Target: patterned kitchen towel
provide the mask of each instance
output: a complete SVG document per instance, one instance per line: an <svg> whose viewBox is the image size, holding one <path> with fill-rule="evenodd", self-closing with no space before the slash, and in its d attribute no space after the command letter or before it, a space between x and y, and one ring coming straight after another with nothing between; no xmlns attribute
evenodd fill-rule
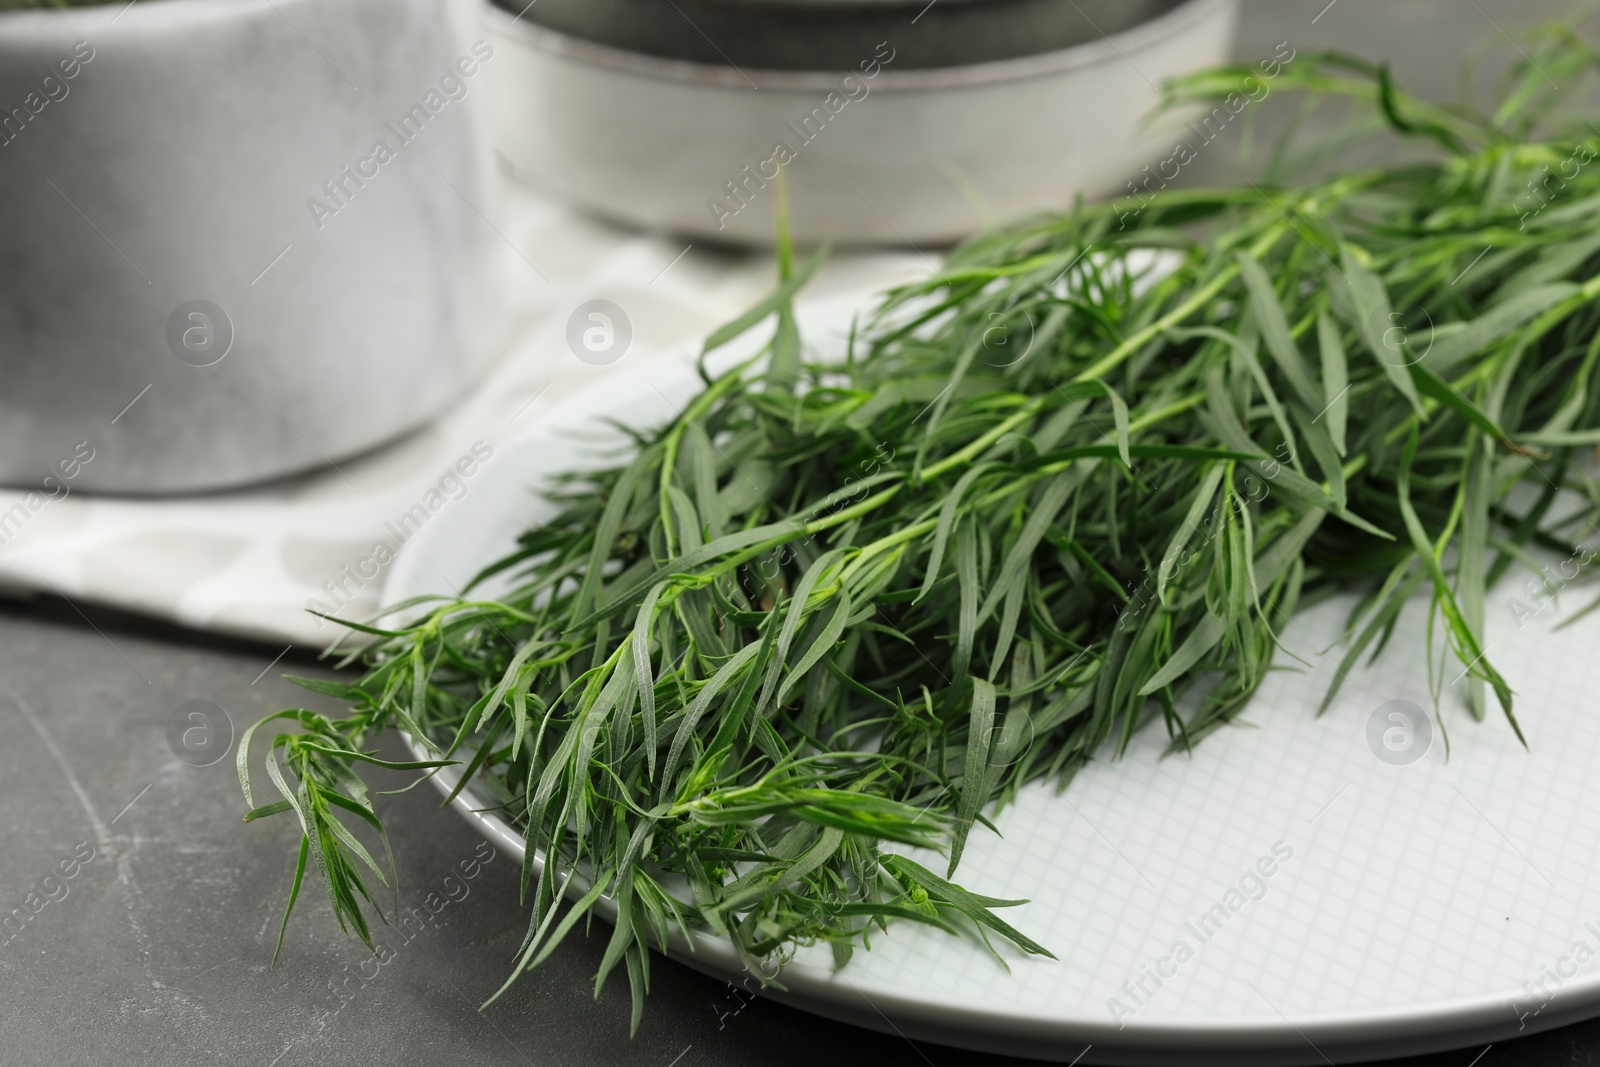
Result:
<svg viewBox="0 0 1600 1067"><path fill-rule="evenodd" d="M599 375L631 372L737 315L773 285L774 269L770 255L701 248L681 240L620 230L509 182L504 194L505 265L514 295L504 351L479 387L434 423L380 449L324 469L248 489L164 500L111 498L70 491L50 497L0 488L0 585L19 594L42 593L109 606L191 626L265 641L323 646L339 631L307 608L347 618L368 616L379 607L388 566L424 522L471 488L471 481L502 445L536 425L575 389ZM878 290L927 272L927 262L914 253L879 252L836 256L808 288L807 299L858 295L864 309ZM603 367L578 358L568 340L569 321L577 317L580 348L587 329L606 330L604 320L589 320L580 307L593 299L610 301L625 314L633 336L621 358ZM592 348L612 339L591 334Z"/></svg>

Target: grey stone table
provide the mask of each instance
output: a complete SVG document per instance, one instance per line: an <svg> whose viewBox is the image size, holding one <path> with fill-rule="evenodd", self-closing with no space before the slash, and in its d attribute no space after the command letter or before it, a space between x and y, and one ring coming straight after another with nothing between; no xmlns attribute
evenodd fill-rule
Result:
<svg viewBox="0 0 1600 1067"><path fill-rule="evenodd" d="M419 917L408 926L379 928L382 963L338 931L319 886L309 880L275 968L271 961L299 832L283 817L247 827L225 728L211 739L220 762L204 767L180 762L168 737L182 704L197 699L220 705L236 730L277 708L318 704L319 699L280 679L280 671L331 674L308 657L271 648L217 639L53 601L0 609L0 914L29 916L0 933L0 1064L286 1067L631 1065L665 1067L852 1063L957 1065L1018 1062L907 1041L812 1017L770 1001L737 996L726 985L656 956L643 1025L630 1041L626 985L620 974L595 1001L592 980L604 941L575 936L485 1013L476 1008L497 987L523 930L514 862L490 848L427 788L384 799L399 874L401 911ZM1493 1047L1475 1067L1600 1063L1600 1021ZM1405 1067L1470 1067L1481 1048L1405 1061ZM374 785L390 789L407 777L377 773Z"/></svg>
<svg viewBox="0 0 1600 1067"><path fill-rule="evenodd" d="M731 993L728 986L656 957L650 998L638 1037L628 1038L626 984L619 975L596 1002L591 992L601 943L575 936L485 1013L476 1008L498 984L522 931L515 866L507 856L490 857L479 839L426 788L386 799L404 912L420 916L409 928L383 930L384 963L338 932L318 886L309 883L276 968L270 965L298 834L283 818L247 827L231 759L196 767L178 760L167 736L178 708L191 699L219 704L237 730L274 709L317 701L280 678L281 672L326 670L300 653L219 639L52 600L0 607L0 916L24 915L0 932L0 1064L272 1065L475 1065L634 1064L648 1067L859 1062L954 1065L1002 1061L851 1028ZM1269 54L1282 39L1305 51L1337 48L1390 57L1403 83L1435 98L1451 93L1458 57L1487 33L1568 9L1549 0L1299 0L1277 3L1248 1L1236 51L1242 60ZM1600 1021L1516 1041L1405 1061L1405 1067L1523 1067L1600 1063ZM1185 180L1224 181L1238 164L1235 154L1208 152ZM225 730L211 740L224 756Z"/></svg>

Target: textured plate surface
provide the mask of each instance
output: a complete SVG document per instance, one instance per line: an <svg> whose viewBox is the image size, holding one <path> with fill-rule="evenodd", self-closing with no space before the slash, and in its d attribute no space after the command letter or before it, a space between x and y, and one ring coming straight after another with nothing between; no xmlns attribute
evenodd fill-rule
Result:
<svg viewBox="0 0 1600 1067"><path fill-rule="evenodd" d="M1518 575L1489 597L1488 652L1514 688L1530 749L1524 752L1497 711L1479 725L1466 716L1460 664L1448 662L1442 675L1449 756L1438 726L1407 729L1391 700L1430 709L1424 605L1411 605L1377 664L1353 671L1339 698L1320 719L1314 711L1339 661L1334 644L1351 601L1325 602L1282 626L1286 654L1236 727L1207 738L1191 756L1162 759L1164 733L1147 728L1123 761L1089 765L1065 795L1036 784L997 820L1004 837L974 832L957 879L978 893L1031 899L1006 918L1057 954L1057 961L1008 957L1009 975L978 948L934 931L898 925L836 975L824 953L802 952L769 994L834 1018L947 1043L1078 1063L1326 1063L1485 1043L1600 1012L1600 796L1585 783L1600 742L1600 718L1593 713L1600 614L1553 633L1558 607L1517 587ZM662 422L698 390L690 350L628 365L566 401L559 415L505 450L469 495L430 523L395 564L386 600L456 587L547 511L534 492L551 473L594 462L602 415L641 425ZM702 937L670 947L686 963L755 986L720 943ZM836 307L801 316L813 343L837 348L849 311ZM470 817L513 850L521 838L494 818ZM1568 589L1562 611L1587 602L1586 590Z"/></svg>

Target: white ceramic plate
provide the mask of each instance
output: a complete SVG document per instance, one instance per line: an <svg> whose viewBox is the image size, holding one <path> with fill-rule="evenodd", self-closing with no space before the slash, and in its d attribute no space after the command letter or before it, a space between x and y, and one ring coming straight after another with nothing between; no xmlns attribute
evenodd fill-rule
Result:
<svg viewBox="0 0 1600 1067"><path fill-rule="evenodd" d="M1356 670L1328 714L1313 714L1339 657L1333 646L1350 602L1324 603L1284 627L1285 644L1310 665L1281 660L1238 726L1208 738L1191 757L1160 758L1164 734L1146 729L1124 760L1088 766L1065 795L1035 785L997 820L1005 838L978 831L969 843L958 879L977 893L1031 899L1005 917L1058 955L1057 962L1008 954L1009 974L970 943L902 923L836 974L824 953L801 954L770 995L831 1018L941 1043L1088 1064L1344 1062L1486 1043L1600 1013L1600 794L1587 786L1600 735L1590 696L1600 681L1600 614L1553 634L1557 613L1507 583L1490 597L1488 651L1515 689L1531 751L1523 751L1498 713L1475 725L1463 711L1464 682L1446 685L1444 718L1452 744L1448 762L1437 727L1429 746L1414 734L1409 765L1379 758L1393 699L1429 707L1422 606L1413 605L1377 665ZM453 589L512 546L515 535L547 512L534 492L551 473L590 462L604 414L641 424L662 421L697 390L690 350L630 360L561 403L535 432L499 447L465 498L445 508L401 555L386 589L387 600ZM682 962L736 981L747 978L724 943L700 934L667 947ZM468 791L456 805L499 845L520 856L523 841ZM811 316L806 337L836 348L849 314L840 307ZM1588 593L1569 589L1565 610L1586 602Z"/></svg>

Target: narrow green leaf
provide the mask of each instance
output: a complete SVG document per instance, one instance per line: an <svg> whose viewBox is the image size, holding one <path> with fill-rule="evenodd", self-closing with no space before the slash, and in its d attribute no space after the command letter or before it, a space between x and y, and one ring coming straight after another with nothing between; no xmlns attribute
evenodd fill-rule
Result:
<svg viewBox="0 0 1600 1067"><path fill-rule="evenodd" d="M1310 370L1293 338L1272 284L1258 262L1242 249L1236 255L1241 277L1249 291L1251 308L1269 353L1299 399L1310 408L1317 410L1325 402L1311 375Z"/></svg>
<svg viewBox="0 0 1600 1067"><path fill-rule="evenodd" d="M795 295L805 286L827 258L828 250L825 246L818 249L804 265L769 294L735 319L714 331L707 337L702 350L703 355L723 346L791 303Z"/></svg>
<svg viewBox="0 0 1600 1067"><path fill-rule="evenodd" d="M952 834L951 855L948 874L953 874L960 861L969 832L981 806L988 798L988 755L991 747L996 701L995 687L984 679L970 678L972 693L968 724L968 737L956 821Z"/></svg>
<svg viewBox="0 0 1600 1067"><path fill-rule="evenodd" d="M1392 385L1407 400L1418 418L1424 417L1421 400L1406 367L1414 358L1407 348L1400 347L1388 336L1400 319L1393 310L1381 279L1360 262L1349 247L1341 247L1342 278L1335 278L1334 285L1342 281L1347 286L1356 322L1352 324Z"/></svg>
<svg viewBox="0 0 1600 1067"><path fill-rule="evenodd" d="M1227 628L1227 622L1208 611L1193 628L1188 636L1167 661L1138 691L1138 696L1148 696L1170 685L1188 672L1208 653L1218 644Z"/></svg>
<svg viewBox="0 0 1600 1067"><path fill-rule="evenodd" d="M1323 383L1323 406L1317 418L1325 421L1330 437L1340 456L1346 455L1346 431L1349 403L1348 397L1349 385L1345 352L1336 326L1326 312L1318 312L1318 333Z"/></svg>

